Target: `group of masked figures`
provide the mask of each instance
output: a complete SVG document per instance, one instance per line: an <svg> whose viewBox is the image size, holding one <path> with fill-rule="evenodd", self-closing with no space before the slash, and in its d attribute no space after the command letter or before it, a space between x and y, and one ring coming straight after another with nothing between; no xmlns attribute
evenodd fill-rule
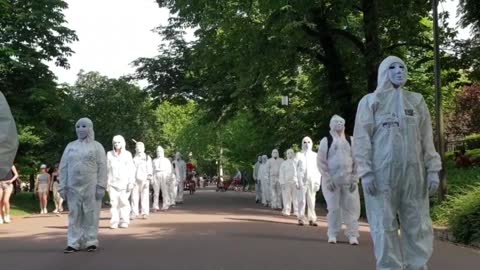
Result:
<svg viewBox="0 0 480 270"><path fill-rule="evenodd" d="M360 200L358 188L358 179L352 153L351 138L345 136L345 120L338 115L334 115L330 122L330 134L321 140L318 153L312 151L313 142L309 136L302 139L302 151L295 154L291 148L286 151L287 160L280 158L278 150L274 148L270 159L265 155L259 157L254 169L253 177L256 181L256 202L273 209L282 209L282 215L289 216L293 213L298 219L298 225L303 226L308 221L309 226L318 226L315 208L316 202L316 195L321 187L328 206L328 243L337 243L337 237L343 221L346 226L346 235L351 245L359 245L358 220L360 216Z"/></svg>
<svg viewBox="0 0 480 270"><path fill-rule="evenodd" d="M307 220L311 226L317 226L315 210L315 195L321 189L327 204L328 243L336 243L342 224L346 227L345 233L351 245L358 245L360 206L358 183L360 178L364 194L366 210L376 259L376 269L398 269L425 270L433 251L433 232L429 209L429 197L435 194L439 186L439 173L442 167L441 160L434 146L430 114L422 95L406 90L404 86L407 81L407 67L399 57L389 56L380 64L378 72L378 85L374 92L366 95L359 102L355 123L353 137L345 136L345 120L336 115L331 118L329 134L320 141L318 153L312 152L312 140L306 136L302 141L302 150L295 154L291 148L286 151L287 160L280 159L278 150L274 149L270 159L265 155L258 157L253 176L256 183L256 200L265 206L277 209L283 209L282 214L288 216L293 212L298 218L298 224L303 226Z"/></svg>
<svg viewBox="0 0 480 270"><path fill-rule="evenodd" d="M153 211L160 211L159 200L161 190L162 196L162 210L166 211L172 206L179 203L183 203L183 188L186 177L186 164L182 159L180 153L176 153L173 162L165 156L163 147L158 146L156 150L157 157L153 159L145 153L145 145L141 142L136 142L136 152L134 157L126 148L125 138L120 135L114 136L112 141L113 149L106 154L102 145L94 140L93 122L87 118L82 118L76 122L76 131L78 139L68 144L64 151L60 164L60 181L59 194L68 201L69 211L68 244L64 252L69 253L84 249L91 252L96 250L98 246L98 227L101 204L106 191L108 192L111 207L110 211L111 215L110 224L110 229L128 228L130 221L139 217L144 219L148 218L150 211L150 184L153 188Z"/></svg>
<svg viewBox="0 0 480 270"><path fill-rule="evenodd" d="M427 263L433 251L433 233L429 210L429 196L435 193L439 185L439 173L442 167L441 160L434 147L430 115L422 94L407 91L404 87L407 80L407 67L399 57L389 56L379 65L377 89L364 97L359 102L352 139L344 134L345 121L339 115L331 118L329 135L321 140L318 153L312 152L312 140L306 136L302 141L302 150L296 154L289 148L286 160L281 159L277 150L272 151L272 157L261 156L256 164L254 177L257 182L257 201L273 208L283 208L283 215L297 214L299 225L304 225L306 221L316 227L315 195L321 188L327 203L328 215L328 242L335 244L343 222L346 226L346 234L351 245L358 245L358 222L360 210L358 183L360 178L363 187L367 216L374 245L377 269L403 269L420 270L427 269ZM69 202L68 245L64 252L69 253L82 249L96 251L98 244L98 224L102 199L108 189L111 205L111 227L128 227L130 217L140 216L146 218L149 214L149 184L154 186L153 210L159 210L159 192L162 191L164 210L183 199L183 183L186 177L186 164L177 153L173 162L166 158L162 147L157 147L157 158L152 160L146 153L143 143L137 143L135 157L125 149L125 140L120 136L113 137L113 150L106 155L103 146L94 140L93 122L87 118L81 118L75 126L78 139L68 144L64 151L60 165L60 195ZM18 139L13 118L4 97L0 95L0 135L0 173L5 175L11 167L18 145Z"/></svg>

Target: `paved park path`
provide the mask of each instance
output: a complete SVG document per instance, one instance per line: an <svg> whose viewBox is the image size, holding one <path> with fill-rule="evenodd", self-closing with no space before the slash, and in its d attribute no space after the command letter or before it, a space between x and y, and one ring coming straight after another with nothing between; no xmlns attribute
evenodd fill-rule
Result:
<svg viewBox="0 0 480 270"><path fill-rule="evenodd" d="M374 269L373 247L369 236L367 224L361 224L360 246L349 246L342 234L339 245L327 244L325 218L320 215L320 227L297 227L295 218L281 216L279 212L266 209L255 204L253 194L242 192L216 192L212 190L204 190L192 195L186 195L185 204L166 212L152 214L148 220L135 220L128 229L109 230L109 211L102 211L99 236L100 240L100 249L95 253L79 252L72 254L63 254L62 251L66 244L66 232L67 216L40 215L15 219L13 223L0 226L0 270L78 269L127 270L159 269L232 270L279 270L283 269L348 270ZM433 258L430 263L430 270L480 270L480 251L460 247L444 242L437 241Z"/></svg>

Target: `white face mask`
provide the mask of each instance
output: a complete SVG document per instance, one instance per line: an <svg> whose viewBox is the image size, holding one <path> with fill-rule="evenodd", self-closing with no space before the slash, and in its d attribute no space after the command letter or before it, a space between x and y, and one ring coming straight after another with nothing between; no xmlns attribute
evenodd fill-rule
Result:
<svg viewBox="0 0 480 270"><path fill-rule="evenodd" d="M262 156L262 164L264 164L268 161L268 157L266 156Z"/></svg>
<svg viewBox="0 0 480 270"><path fill-rule="evenodd" d="M119 150L122 149L122 142L118 140L119 141L114 141L113 144L115 150Z"/></svg>
<svg viewBox="0 0 480 270"><path fill-rule="evenodd" d="M278 158L279 155L278 150L277 151L276 149L272 151L272 157L274 158Z"/></svg>
<svg viewBox="0 0 480 270"><path fill-rule="evenodd" d="M310 138L307 137L303 139L302 144L302 150L307 151L307 150L311 150L312 148L312 142Z"/></svg>
<svg viewBox="0 0 480 270"><path fill-rule="evenodd" d="M89 129L87 123L83 121L79 121L76 126L76 132L78 139L83 140L87 138L88 137Z"/></svg>
<svg viewBox="0 0 480 270"><path fill-rule="evenodd" d="M177 152L175 155L176 160L179 161L181 158L181 154Z"/></svg>
<svg viewBox="0 0 480 270"><path fill-rule="evenodd" d="M164 158L164 152L163 148L159 148L161 147L157 148L157 157L162 158Z"/></svg>
<svg viewBox="0 0 480 270"><path fill-rule="evenodd" d="M395 62L396 63L393 63L389 66L388 77L391 82L394 86L396 88L405 84L407 80L406 76L405 67L403 64Z"/></svg>
<svg viewBox="0 0 480 270"><path fill-rule="evenodd" d="M345 122L341 120L336 120L334 124L335 131L340 132L344 131L345 127Z"/></svg>
<svg viewBox="0 0 480 270"><path fill-rule="evenodd" d="M287 158L290 159L294 159L294 151L292 149L288 149L290 150L287 150Z"/></svg>
<svg viewBox="0 0 480 270"><path fill-rule="evenodd" d="M145 153L145 146L142 144L137 144L136 147L136 153L141 154Z"/></svg>

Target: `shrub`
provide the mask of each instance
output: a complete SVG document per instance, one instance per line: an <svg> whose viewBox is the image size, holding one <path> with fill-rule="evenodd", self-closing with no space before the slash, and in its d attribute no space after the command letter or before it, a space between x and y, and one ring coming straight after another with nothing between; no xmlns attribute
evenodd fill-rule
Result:
<svg viewBox="0 0 480 270"><path fill-rule="evenodd" d="M470 86L465 86L463 91L459 92L456 97L455 106L455 110L453 114L451 126L450 128L453 134L458 135L463 135L475 133L480 133L480 117L478 117L480 114L480 106L477 105L480 103L480 83L477 83Z"/></svg>
<svg viewBox="0 0 480 270"><path fill-rule="evenodd" d="M480 242L480 185L477 185L469 187L453 196L449 196L446 202L434 210L433 214L437 219L437 223L448 226L454 237L457 242L463 243L468 245L476 242Z"/></svg>
<svg viewBox="0 0 480 270"><path fill-rule="evenodd" d="M472 150L470 149L476 149L480 148L480 134L471 134L473 135L466 136L464 140L466 147L466 149Z"/></svg>

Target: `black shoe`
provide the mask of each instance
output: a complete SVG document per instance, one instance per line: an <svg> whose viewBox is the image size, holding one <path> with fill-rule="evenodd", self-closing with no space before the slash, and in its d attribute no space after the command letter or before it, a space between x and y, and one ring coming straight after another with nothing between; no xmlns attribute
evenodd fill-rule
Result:
<svg viewBox="0 0 480 270"><path fill-rule="evenodd" d="M256 200L256 204L258 204L260 201L261 200Z"/></svg>
<svg viewBox="0 0 480 270"><path fill-rule="evenodd" d="M93 252L97 251L97 246L93 245L92 245L88 247L87 248L87 252Z"/></svg>
<svg viewBox="0 0 480 270"><path fill-rule="evenodd" d="M64 253L66 254L71 253L79 251L78 250L70 246L68 246L64 249Z"/></svg>
<svg viewBox="0 0 480 270"><path fill-rule="evenodd" d="M312 226L318 227L317 226L319 225L315 222L311 221L309 221L309 225Z"/></svg>
<svg viewBox="0 0 480 270"><path fill-rule="evenodd" d="M304 226L304 222L301 220L299 220L298 223L299 226Z"/></svg>

